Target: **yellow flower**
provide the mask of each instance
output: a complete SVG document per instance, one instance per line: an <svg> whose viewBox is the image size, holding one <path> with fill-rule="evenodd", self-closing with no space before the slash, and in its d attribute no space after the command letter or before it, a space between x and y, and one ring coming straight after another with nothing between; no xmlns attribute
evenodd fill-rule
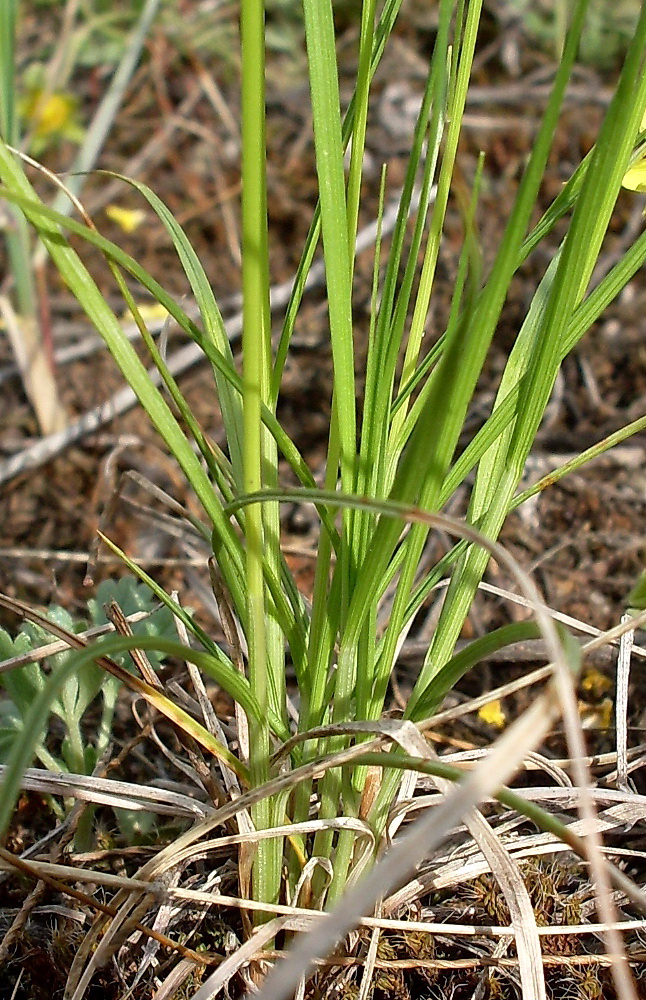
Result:
<svg viewBox="0 0 646 1000"><path fill-rule="evenodd" d="M626 172L621 185L626 189L641 193L646 193L646 155L644 155L630 166ZM640 132L646 131L646 111L641 119Z"/></svg>
<svg viewBox="0 0 646 1000"><path fill-rule="evenodd" d="M146 216L144 211L140 209L135 210L124 208L113 204L107 206L105 210L107 216L119 226L123 232L129 235L135 232L143 222Z"/></svg>
<svg viewBox="0 0 646 1000"><path fill-rule="evenodd" d="M36 128L40 135L50 135L62 132L69 123L73 115L74 109L74 102L70 96L60 93L53 93L37 103L35 116Z"/></svg>
<svg viewBox="0 0 646 1000"><path fill-rule="evenodd" d="M581 685L584 690L592 695L593 698L598 699L604 694L608 692L612 685L612 681L597 669L593 667L586 669L581 679Z"/></svg>
<svg viewBox="0 0 646 1000"><path fill-rule="evenodd" d="M157 321L165 321L169 314L165 307L158 303L152 304L142 304L138 306L138 311L144 323L149 323ZM131 310L126 310L121 317L121 322L133 322L134 318Z"/></svg>
<svg viewBox="0 0 646 1000"><path fill-rule="evenodd" d="M641 193L646 193L646 157L643 157L629 168L623 178L622 185L626 189Z"/></svg>
<svg viewBox="0 0 646 1000"><path fill-rule="evenodd" d="M496 699L482 706L478 712L478 717L485 723L501 730L505 726L506 718L501 703L500 699Z"/></svg>
<svg viewBox="0 0 646 1000"><path fill-rule="evenodd" d="M22 101L20 107L21 113L30 127L31 133L30 153L37 156L50 146L61 140L67 140L76 143L81 143L85 135L78 121L78 105L73 95L59 90L48 94L40 84L32 87Z"/></svg>

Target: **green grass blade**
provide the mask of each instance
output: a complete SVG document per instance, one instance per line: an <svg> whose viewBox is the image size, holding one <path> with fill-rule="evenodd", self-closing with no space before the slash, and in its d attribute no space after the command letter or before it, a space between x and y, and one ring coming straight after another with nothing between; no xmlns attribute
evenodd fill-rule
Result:
<svg viewBox="0 0 646 1000"><path fill-rule="evenodd" d="M503 626L475 640L448 661L420 697L416 707L416 718L426 718L431 716L442 702L448 691L452 690L457 682L478 663L500 650L513 643L540 638L540 630L535 622L520 622Z"/></svg>
<svg viewBox="0 0 646 1000"><path fill-rule="evenodd" d="M15 145L18 136L16 108L16 76L15 53L16 20L20 0L6 0L0 6L0 135L8 144Z"/></svg>
<svg viewBox="0 0 646 1000"><path fill-rule="evenodd" d="M0 188L0 195L19 206L26 212L31 210L33 219L40 217L64 227L102 251L108 259L113 261L138 280L170 314L184 332L200 346L211 363L233 387L242 396L242 380L214 345L204 337L199 329L169 294L131 257L115 244L86 226L49 208L35 198L26 196L13 188ZM298 450L268 408L263 405L262 413L263 421L275 439L282 453L297 477L304 485L315 486L315 481ZM329 521L326 527L338 546L338 534Z"/></svg>
<svg viewBox="0 0 646 1000"><path fill-rule="evenodd" d="M235 371L233 356L225 325L211 286L200 260L183 230L162 200L145 184L114 173L109 173L129 184L142 194L163 224L170 236L198 305L206 339L210 341L231 371ZM242 419L240 395L223 374L220 366L214 366L214 373L230 457L238 487L242 484Z"/></svg>
<svg viewBox="0 0 646 1000"><path fill-rule="evenodd" d="M120 325L87 270L54 223L50 222L45 211L30 208L23 204L23 210L29 222L34 226L68 286L106 342L117 363L158 431L179 463L222 541L226 558L223 568L229 588L242 607L243 589L240 544L229 522L223 517L221 505L199 461L161 394L152 384L133 347L124 335ZM11 154L4 145L0 144L0 177L10 190L22 194L25 199L39 204L29 183Z"/></svg>
<svg viewBox="0 0 646 1000"><path fill-rule="evenodd" d="M334 364L334 392L339 424L341 480L343 488L349 492L354 486L356 442L356 422L351 290L351 258L346 201L339 89L336 65L333 13L330 0L304 0L304 10L318 179L331 341Z"/></svg>
<svg viewBox="0 0 646 1000"><path fill-rule="evenodd" d="M585 176L562 251L550 266L508 364L499 392L499 400L525 375L523 393L519 396L514 420L481 461L469 510L470 522L477 523L487 537L496 538L509 507L560 365L562 345L569 321L580 302L588 283L633 146L646 96L646 80L641 72L646 44L646 12L645 8L633 39L618 87L603 124ZM454 573L431 647L409 704L409 712L416 714L417 699L449 657L488 559L484 550L471 550Z"/></svg>

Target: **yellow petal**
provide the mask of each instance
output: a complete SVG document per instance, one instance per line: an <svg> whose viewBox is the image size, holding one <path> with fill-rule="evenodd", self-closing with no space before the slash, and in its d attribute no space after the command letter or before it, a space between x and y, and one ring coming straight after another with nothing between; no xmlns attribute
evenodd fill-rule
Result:
<svg viewBox="0 0 646 1000"><path fill-rule="evenodd" d="M586 730L598 730L607 731L613 725L614 707L611 698L605 698L599 705L593 705L580 701L578 702L582 728Z"/></svg>
<svg viewBox="0 0 646 1000"><path fill-rule="evenodd" d="M593 698L598 699L610 689L612 685L612 681L597 669L592 667L586 670L581 679L581 685L583 689L591 694Z"/></svg>
<svg viewBox="0 0 646 1000"><path fill-rule="evenodd" d="M74 99L68 95L61 93L52 93L52 94L39 98L34 103L30 117L35 127L37 133L41 136L50 136L62 132L72 119L74 111Z"/></svg>
<svg viewBox="0 0 646 1000"><path fill-rule="evenodd" d="M145 212L140 209L134 210L125 208L115 205L108 205L105 210L107 216L119 226L125 234L131 234L135 232L145 219Z"/></svg>
<svg viewBox="0 0 646 1000"><path fill-rule="evenodd" d="M137 308L142 320L147 324L156 321L165 321L169 314L165 307L158 303L151 304L140 304ZM134 319L132 312L130 310L126 310L121 317L121 322L132 322Z"/></svg>
<svg viewBox="0 0 646 1000"><path fill-rule="evenodd" d="M478 716L483 722L496 728L501 729L505 726L506 718L499 698L486 704L479 709Z"/></svg>
<svg viewBox="0 0 646 1000"><path fill-rule="evenodd" d="M630 167L624 176L622 183L623 187L641 193L646 193L646 156Z"/></svg>

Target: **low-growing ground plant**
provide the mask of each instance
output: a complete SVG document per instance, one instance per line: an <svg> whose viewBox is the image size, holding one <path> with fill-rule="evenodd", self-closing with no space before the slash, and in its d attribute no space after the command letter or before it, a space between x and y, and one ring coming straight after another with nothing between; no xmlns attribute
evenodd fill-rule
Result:
<svg viewBox="0 0 646 1000"><path fill-rule="evenodd" d="M171 236L200 311L195 322L154 276L97 231L89 217L67 219L39 199L15 150L0 144L0 192L34 227L54 264L104 340L202 505L201 533L211 546L222 606L230 609L240 636L240 658L221 649L191 615L123 552L123 559L181 621L190 635L191 647L167 640L112 638L73 656L50 677L30 711L29 724L12 750L4 794L15 794L21 769L42 744L50 705L67 678L90 661L138 646L189 659L230 694L238 709L239 756L193 729L241 791L257 837L253 853L241 852L241 892L264 906L255 915L260 926L283 901L328 910L351 898L346 917L371 901L346 894L377 882L362 879L394 831L390 821L404 769L433 769L411 733L430 719L459 678L500 646L544 633L552 658L565 662L538 600L528 591L539 621L510 624L454 652L492 552L508 571L512 565L495 543L508 513L547 484L520 490L524 469L562 362L646 259L646 234L641 234L596 286L590 286L626 171L635 155L646 101L646 7L642 11L595 145L538 222L534 213L585 19L586 0L574 3L551 93L492 264L485 268L478 242L478 192L488 164L475 165L468 196L457 186L464 236L448 324L429 344L426 332L482 7L480 0L439 0L436 36L390 246L377 237L372 308L362 405L357 407L352 289L371 83L396 21L401 0L364 0L361 7L355 91L347 109L340 101L333 6L329 0L303 0L319 200L278 338L272 341L267 213L263 0L242 0L240 28L242 69L242 370L238 370L208 277L184 232L153 190L135 179L128 181L157 214ZM329 335L334 367L329 438L323 482L318 482L276 417L281 381L308 274L320 244L325 263ZM200 345L212 370L227 443L224 453L205 436L137 308L133 282L148 290L186 334ZM515 273L557 225L566 232L533 297L513 345L489 417L465 445L461 442L468 410ZM441 613L399 727L382 718L397 653L432 589L450 577ZM285 500L315 504L321 518L312 600L300 593L281 549L280 503ZM157 389L67 235L79 236L105 255L163 382ZM509 733L479 793L493 793L545 727L532 715L534 729ZM455 544L436 565L421 567L429 532L439 526L451 533ZM550 483L646 425L642 418L550 475ZM169 849L169 856L241 810L234 802ZM454 522L440 513L465 483L470 500L464 522ZM279 460L285 460L301 486L289 489L279 482ZM423 838L401 863L410 871L424 850ZM256 938L269 944L283 927L270 922ZM475 785L464 782L463 809L478 801ZM286 689L287 657L294 671L298 698ZM379 609L388 591L391 603L385 626L379 627ZM291 987L271 981L267 996L287 996ZM374 739L380 736L396 747L376 757ZM215 985L210 980L194 994L202 1000ZM153 862L138 877L156 878Z"/></svg>
<svg viewBox="0 0 646 1000"><path fill-rule="evenodd" d="M110 746L117 700L121 687L119 679L107 673L94 662L88 662L81 668L71 670L50 706L52 719L56 719L59 732L44 730L33 750L36 761L51 772L91 775ZM6 667L0 678L6 697L0 700L0 763L6 762L16 742L25 736L25 728L33 702L46 686L48 676L63 667L74 654L69 647L35 660L31 658L38 650L46 650L51 644L52 636L43 623L26 622L14 638L0 628L0 659ZM130 576L117 581L106 580L97 587L96 596L88 601L89 621L72 617L66 609L55 606L48 609L45 619L64 632L80 635L93 625L95 631L109 623L107 612L114 601L126 619L133 616L132 633L160 637L176 637L172 614L154 601L149 589ZM94 811L87 808L75 840L78 847L88 849L92 846L92 823ZM152 649L147 659L153 669L159 666L162 657ZM120 828L124 831L130 815L124 810L118 814ZM28 658L28 663L7 670L10 660ZM114 660L125 669L129 656L123 653ZM51 806L61 819L62 811L53 798ZM99 698L100 709L91 724L88 715L96 713ZM137 817L135 822L141 827L141 817Z"/></svg>
<svg viewBox="0 0 646 1000"><path fill-rule="evenodd" d="M50 770L91 774L98 760L109 744L119 683L91 662L82 672L72 671L50 709L62 722L63 734L56 748L48 749L42 741L35 749L35 755L42 765ZM176 635L168 609L156 607L149 590L130 576L117 581L105 580L97 589L96 596L88 601L89 622L73 617L65 608L51 606L46 617L62 629L77 634L93 626L107 625L106 607L114 600L125 616L142 613L133 627L135 634L162 636ZM32 702L45 685L49 673L63 666L72 654L68 648L49 656L46 670L40 660L1 674L0 683L9 697L0 703L0 761L4 761L23 729L25 717ZM51 642L53 636L41 625L27 622L13 639L4 629L0 629L0 657L3 662L28 653ZM103 702L99 723L88 742L83 724L83 716L100 693ZM152 666L159 666L161 657L153 651L148 655ZM122 654L116 661L125 666L126 656Z"/></svg>

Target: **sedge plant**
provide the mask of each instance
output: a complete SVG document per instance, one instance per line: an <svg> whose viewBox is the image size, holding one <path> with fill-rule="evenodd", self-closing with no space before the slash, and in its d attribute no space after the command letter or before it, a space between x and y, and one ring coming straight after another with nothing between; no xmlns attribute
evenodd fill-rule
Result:
<svg viewBox="0 0 646 1000"><path fill-rule="evenodd" d="M434 586L450 575L442 611L404 715L415 724L428 719L461 676L499 646L537 634L533 621L506 626L456 654L455 647L491 554L473 532L494 543L509 512L533 493L518 488L562 361L646 259L646 234L641 234L594 288L590 284L625 174L634 155L646 102L646 7L642 11L595 145L536 224L531 224L585 20L587 0L575 2L553 86L493 262L485 271L477 239L477 194L487 161L475 169L472 194L461 198L464 238L447 326L429 347L425 338L480 21L481 0L439 0L436 36L390 246L377 239L364 397L358 416L352 289L366 134L373 79L399 13L400 0L362 0L355 91L345 112L339 94L333 7L330 0L303 0L319 198L276 344L272 344L267 202L263 1L241 0L243 333L241 369L237 367L208 276L182 229L155 193L139 181L129 181L158 216L174 243L200 312L195 322L155 278L95 228L89 218L68 218L39 199L14 151L0 145L0 192L35 230L61 275L102 337L201 504L203 533L246 646L244 675L195 620L124 553L127 564L185 624L194 647L186 656L232 695L248 730L248 756L236 769L241 782L255 791L251 814L256 830L281 830L257 843L250 892L262 904L294 899L310 859L319 859L307 894L311 907L332 906L371 861L383 840L401 777L401 767L386 768L376 788L367 765L316 769L316 763L348 746L347 723L379 724L400 646ZM276 417L281 380L310 267L320 246L325 263L329 335L333 364L330 426L323 489ZM202 350L212 370L227 443L226 454L213 446L196 419L147 329L130 290L134 281L149 291ZM459 452L467 414L514 275L559 223L565 232L518 330L488 420ZM314 502L321 517L312 601L300 594L280 547L280 502ZM71 232L104 253L163 381L163 391L152 382L110 306L66 237ZM430 569L422 560L432 521L406 512L438 513L465 484L469 494L466 534ZM550 476L552 480L646 425L642 418ZM296 787L263 796L260 790L289 767L306 776ZM297 719L288 710L286 656L293 666L298 690ZM286 490L278 481L278 459L286 460L301 487ZM29 734L16 746L12 780L30 756ZM394 595L385 627L378 625L385 594ZM135 640L114 639L96 648L121 651ZM368 828L375 850L366 852L357 831ZM318 832L303 832L314 811ZM40 725L46 719L45 701L37 707ZM158 648L175 652L179 646L167 642ZM231 767L230 753L215 753Z"/></svg>

